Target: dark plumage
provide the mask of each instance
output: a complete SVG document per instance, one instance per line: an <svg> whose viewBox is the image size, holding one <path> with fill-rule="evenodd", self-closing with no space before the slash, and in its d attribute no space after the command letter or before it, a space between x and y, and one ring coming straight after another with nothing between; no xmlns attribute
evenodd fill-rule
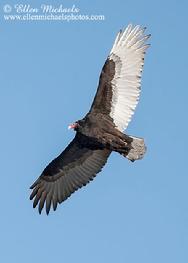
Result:
<svg viewBox="0 0 188 263"><path fill-rule="evenodd" d="M127 127L138 101L140 92L140 80L144 56L146 50L148 46L145 43L149 36L144 36L144 29L139 26L133 27L130 24L125 31L120 31L116 38L114 45L104 65L100 76L98 89L90 110L83 119L76 122L70 126L76 131L75 137L65 150L46 167L40 176L31 187L32 191L30 199L34 198L33 207L38 207L40 214L45 204L46 206L46 213L49 213L51 206L56 210L57 204L62 202L68 198L71 194L92 180L105 164L111 152L114 151L119 153L128 159L134 161L142 158L146 148L143 139L126 135L123 132Z"/></svg>

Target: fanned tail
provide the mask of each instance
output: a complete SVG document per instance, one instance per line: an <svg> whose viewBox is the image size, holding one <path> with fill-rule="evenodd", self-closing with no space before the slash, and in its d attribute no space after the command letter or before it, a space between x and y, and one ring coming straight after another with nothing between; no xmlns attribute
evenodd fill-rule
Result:
<svg viewBox="0 0 188 263"><path fill-rule="evenodd" d="M123 156L124 156L128 159L133 162L136 160L142 159L145 153L147 148L146 147L144 141L144 139L136 137L130 136L128 136L134 140L131 143L131 148L128 153L129 154L123 154Z"/></svg>

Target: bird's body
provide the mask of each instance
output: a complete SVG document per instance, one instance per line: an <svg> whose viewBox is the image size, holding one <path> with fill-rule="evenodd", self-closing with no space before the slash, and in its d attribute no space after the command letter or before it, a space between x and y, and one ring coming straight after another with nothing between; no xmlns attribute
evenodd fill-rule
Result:
<svg viewBox="0 0 188 263"><path fill-rule="evenodd" d="M71 126L76 132L75 137L65 150L46 167L41 175L31 187L33 191L29 199L35 198L33 204L34 208L38 203L40 214L46 202L46 211L48 215L51 205L56 210L57 204L65 200L75 191L92 180L105 164L112 151L118 152L129 160L134 161L142 158L146 149L143 139L126 135L123 132L127 127L138 101L140 92L140 80L145 51L149 47L145 43L149 36L144 36L144 29L139 26L133 27L129 25L124 32L120 31L116 38L114 45L104 65L100 76L98 89L90 110L82 120L77 121Z"/></svg>
<svg viewBox="0 0 188 263"><path fill-rule="evenodd" d="M80 121L76 122L78 123L78 127L76 128L77 132L82 139L83 137L83 143L87 144L88 146L91 145L91 147L96 147L105 148L110 150L113 151L128 150L128 147L131 147L132 138L123 133L117 129L112 121L112 119L107 115L102 114L99 112L97 113L87 114L85 118Z"/></svg>

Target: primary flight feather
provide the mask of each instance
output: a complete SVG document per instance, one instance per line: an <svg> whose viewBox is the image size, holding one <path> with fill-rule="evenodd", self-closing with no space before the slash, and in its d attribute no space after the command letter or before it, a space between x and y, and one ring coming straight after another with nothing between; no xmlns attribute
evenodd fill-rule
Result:
<svg viewBox="0 0 188 263"><path fill-rule="evenodd" d="M134 161L142 158L146 150L144 139L126 135L122 132L127 128L138 102L141 88L141 74L144 62L144 56L149 45L145 43L150 36L144 34L145 29L138 25L134 27L130 24L125 30L118 33L111 51L102 69L100 76L98 88L90 110L84 118L73 123L69 128L73 128L76 132L75 138L60 155L51 162L44 170L41 175L34 183L31 187L32 191L29 199L34 199L33 203L33 207L38 207L40 214L45 204L47 215L52 205L55 211L58 204L64 201L74 192L91 181L102 169L112 151L118 152L129 160Z"/></svg>

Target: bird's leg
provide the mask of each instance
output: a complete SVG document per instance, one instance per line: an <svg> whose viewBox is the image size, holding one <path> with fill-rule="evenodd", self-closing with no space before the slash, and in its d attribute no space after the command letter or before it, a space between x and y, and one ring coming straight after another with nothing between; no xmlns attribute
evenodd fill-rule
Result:
<svg viewBox="0 0 188 263"><path fill-rule="evenodd" d="M119 129L114 128L113 129L107 130L105 130L105 133L109 135L114 136L120 140L118 141L122 141L124 144L125 146L125 142L127 144L132 144L130 143L134 140L132 138L118 130Z"/></svg>
<svg viewBox="0 0 188 263"><path fill-rule="evenodd" d="M107 133L104 133L103 136L103 140L102 142L105 147L110 150L123 153L128 153L129 149L130 151L130 146L129 137L126 141L125 138L123 136L119 136Z"/></svg>
<svg viewBox="0 0 188 263"><path fill-rule="evenodd" d="M125 134L119 131L117 133L118 138L123 141L123 142L127 144L132 144L130 143L134 140L132 138Z"/></svg>

